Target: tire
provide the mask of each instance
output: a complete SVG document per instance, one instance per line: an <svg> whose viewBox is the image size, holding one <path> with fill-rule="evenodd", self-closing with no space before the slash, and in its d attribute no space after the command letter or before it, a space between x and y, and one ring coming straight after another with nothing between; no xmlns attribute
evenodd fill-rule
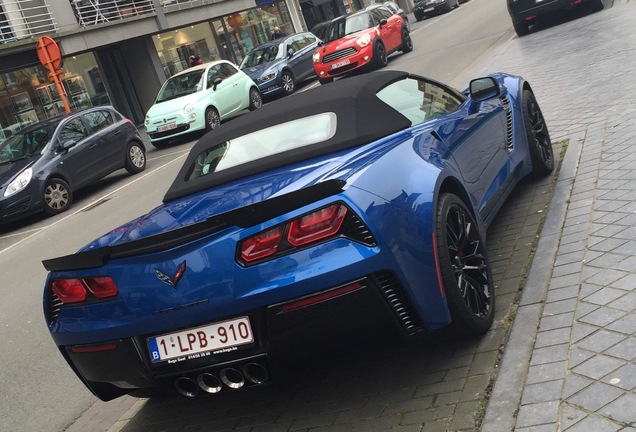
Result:
<svg viewBox="0 0 636 432"><path fill-rule="evenodd" d="M386 48L382 42L378 41L374 46L374 50L373 54L376 68L379 69L384 68L388 63Z"/></svg>
<svg viewBox="0 0 636 432"><path fill-rule="evenodd" d="M262 105L262 98L260 93L258 89L254 87L253 86L250 90L249 95L249 101L250 99L249 107L249 111L253 111L261 107Z"/></svg>
<svg viewBox="0 0 636 432"><path fill-rule="evenodd" d="M218 111L213 107L208 107L205 112L205 129L207 133L217 128L221 124L221 120Z"/></svg>
<svg viewBox="0 0 636 432"><path fill-rule="evenodd" d="M494 286L489 262L486 253L485 246L472 215L460 198L453 194L445 193L439 197L437 207L436 241L437 253L442 282L452 320L449 330L456 335L468 336L486 333L493 322L495 307Z"/></svg>
<svg viewBox="0 0 636 432"><path fill-rule="evenodd" d="M282 87L284 95L289 95L293 93L294 93L296 87L295 86L295 80L292 74L288 71L283 71L281 77L281 78Z"/></svg>
<svg viewBox="0 0 636 432"><path fill-rule="evenodd" d="M450 2L452 0L447 0L443 13L448 13L452 10L452 6Z"/></svg>
<svg viewBox="0 0 636 432"><path fill-rule="evenodd" d="M329 83L333 82L333 78L318 78L320 84L323 85L329 84Z"/></svg>
<svg viewBox="0 0 636 432"><path fill-rule="evenodd" d="M418 22L422 21L423 17L416 17L418 16L415 17L417 22Z"/></svg>
<svg viewBox="0 0 636 432"><path fill-rule="evenodd" d="M73 194L71 188L64 180L57 178L52 178L47 181L44 192L44 211L50 215L56 215L69 209L73 199Z"/></svg>
<svg viewBox="0 0 636 432"><path fill-rule="evenodd" d="M517 22L513 21L513 26L518 36L521 37L527 35L529 32L529 24L526 22Z"/></svg>
<svg viewBox="0 0 636 432"><path fill-rule="evenodd" d="M129 145L127 149L126 156L125 169L131 174L135 174L145 170L146 164L145 149L143 145L137 142L133 141Z"/></svg>
<svg viewBox="0 0 636 432"><path fill-rule="evenodd" d="M411 40L410 34L407 28L405 26L402 30L402 44L400 50L404 53L408 53L412 51L413 49L412 38Z"/></svg>
<svg viewBox="0 0 636 432"><path fill-rule="evenodd" d="M524 89L521 100L523 119L528 144L528 148L532 164L532 175L536 177L548 176L554 170L554 158L553 149L548 129L540 108L532 92Z"/></svg>

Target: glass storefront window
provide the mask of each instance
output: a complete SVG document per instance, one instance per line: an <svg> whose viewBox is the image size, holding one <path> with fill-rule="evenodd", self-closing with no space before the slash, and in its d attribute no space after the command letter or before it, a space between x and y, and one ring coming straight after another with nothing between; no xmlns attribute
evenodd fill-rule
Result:
<svg viewBox="0 0 636 432"><path fill-rule="evenodd" d="M222 58L224 56L220 54L209 24L206 22L155 35L152 39L164 69L164 73L167 78L189 67L188 58L192 55L198 55L204 63Z"/></svg>
<svg viewBox="0 0 636 432"><path fill-rule="evenodd" d="M53 81L49 80L47 70L41 65L34 66L0 74L0 140L4 139L29 124L64 113L65 109L60 95ZM71 109L81 109L96 105L110 104L110 100L106 92L94 55L87 53L63 59L64 76L62 82Z"/></svg>
<svg viewBox="0 0 636 432"><path fill-rule="evenodd" d="M285 2L278 2L246 11L234 13L209 22L201 23L153 36L153 41L167 78L189 67L188 61L189 55L199 55L204 62L220 59L225 59L240 64L245 55L253 48L270 40L275 26L279 26L285 33L290 34L294 32L290 14Z"/></svg>

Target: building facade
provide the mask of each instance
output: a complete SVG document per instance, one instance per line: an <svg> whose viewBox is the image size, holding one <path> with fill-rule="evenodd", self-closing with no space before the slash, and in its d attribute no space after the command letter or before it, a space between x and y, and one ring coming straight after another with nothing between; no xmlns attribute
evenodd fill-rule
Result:
<svg viewBox="0 0 636 432"><path fill-rule="evenodd" d="M146 111L152 104L159 88L166 78L188 67L188 57L196 53L204 62L224 58L238 64L250 49L270 39L274 26L279 26L287 34L308 29L304 15L319 16L316 11L327 7L341 13L361 8L360 0L312 0L315 4L301 6L297 0L0 0L0 141L28 124L64 112L61 97L46 70L39 62L35 48L37 39L44 35L52 37L59 44L63 57L63 87L72 109L110 103L137 124L142 124Z"/></svg>

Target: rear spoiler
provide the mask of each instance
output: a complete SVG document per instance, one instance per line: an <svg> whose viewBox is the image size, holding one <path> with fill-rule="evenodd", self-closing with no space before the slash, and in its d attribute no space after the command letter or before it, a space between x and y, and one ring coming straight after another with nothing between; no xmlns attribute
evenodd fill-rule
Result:
<svg viewBox="0 0 636 432"><path fill-rule="evenodd" d="M108 260L158 252L188 243L201 237L215 233L232 226L244 228L256 225L301 207L342 192L346 182L339 180L330 180L241 208L217 215L200 222L180 228L125 243L112 246L108 246L42 261L46 271L57 271L80 270L100 267L105 264Z"/></svg>

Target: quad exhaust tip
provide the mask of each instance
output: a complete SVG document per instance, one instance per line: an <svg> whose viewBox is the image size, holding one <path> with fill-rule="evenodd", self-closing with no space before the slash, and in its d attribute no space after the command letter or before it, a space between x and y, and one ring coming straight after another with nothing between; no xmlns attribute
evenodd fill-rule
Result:
<svg viewBox="0 0 636 432"><path fill-rule="evenodd" d="M201 391L210 394L214 394L220 392L224 386L231 389L238 389L246 385L257 385L265 383L269 380L269 375L266 367L258 363L251 362L242 366L241 370L231 367L224 368L219 372L218 377L214 374L210 372L200 373L195 379L190 377L183 376L176 379L174 383L176 389L179 394L186 397L191 398L198 396Z"/></svg>

